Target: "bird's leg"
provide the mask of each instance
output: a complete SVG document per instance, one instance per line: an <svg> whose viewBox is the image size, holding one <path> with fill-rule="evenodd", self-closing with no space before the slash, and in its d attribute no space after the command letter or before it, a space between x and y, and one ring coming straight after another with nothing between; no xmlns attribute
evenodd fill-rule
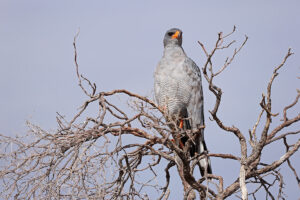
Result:
<svg viewBox="0 0 300 200"><path fill-rule="evenodd" d="M182 141L181 140L181 136L180 135L176 135L174 139L171 139L172 142L175 142L181 147L185 146L184 145ZM178 142L175 141L180 141Z"/></svg>
<svg viewBox="0 0 300 200"><path fill-rule="evenodd" d="M182 141L181 140L180 138L179 141L179 145L182 150L184 147L184 145Z"/></svg>
<svg viewBox="0 0 300 200"><path fill-rule="evenodd" d="M182 129L183 127L183 123L185 122L181 119L179 124L179 128Z"/></svg>
<svg viewBox="0 0 300 200"><path fill-rule="evenodd" d="M175 138L171 141L178 145L181 149L184 149L184 145L185 146L181 139L181 135L180 134L176 134ZM177 124L179 128L179 131L183 129L184 125L184 121L183 119L179 119L177 118L179 121L179 125ZM174 122L176 120L177 122L176 118L174 119L173 117Z"/></svg>
<svg viewBox="0 0 300 200"><path fill-rule="evenodd" d="M172 141L175 142L175 140L177 141L176 143L182 150L184 148L184 144L181 140L181 137L178 133L176 136L176 139L174 140ZM184 122L181 118L179 121L179 126L180 130L183 129L183 124Z"/></svg>
<svg viewBox="0 0 300 200"><path fill-rule="evenodd" d="M179 146L182 150L184 148L184 144L181 139L181 136L177 136L177 140L179 141ZM182 119L180 119L179 122L179 128L182 129L183 129L184 124L184 120Z"/></svg>
<svg viewBox="0 0 300 200"><path fill-rule="evenodd" d="M182 142L180 137L177 137L177 141L179 141L179 146L182 150L184 147L184 146L183 142ZM174 143L175 143L175 140L173 139L170 140Z"/></svg>

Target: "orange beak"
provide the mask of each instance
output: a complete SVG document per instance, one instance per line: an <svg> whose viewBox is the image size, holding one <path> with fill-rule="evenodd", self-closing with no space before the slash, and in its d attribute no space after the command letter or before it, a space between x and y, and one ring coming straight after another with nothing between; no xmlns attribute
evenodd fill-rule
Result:
<svg viewBox="0 0 300 200"><path fill-rule="evenodd" d="M180 33L180 31L176 31L175 34L172 35L172 39L176 39L175 38L177 39L179 37Z"/></svg>

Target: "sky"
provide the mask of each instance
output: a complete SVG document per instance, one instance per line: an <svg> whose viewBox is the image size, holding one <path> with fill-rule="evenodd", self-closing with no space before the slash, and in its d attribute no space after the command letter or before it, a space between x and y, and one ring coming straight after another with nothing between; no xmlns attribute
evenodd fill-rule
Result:
<svg viewBox="0 0 300 200"><path fill-rule="evenodd" d="M234 0L222 1L188 1L168 0L140 1L136 0L122 1L90 1L58 0L46 1L30 0L24 1L0 0L0 96L0 133L8 135L24 134L28 130L25 123L28 120L48 130L56 130L56 111L71 118L85 98L77 83L74 64L73 37L80 30L77 42L80 72L97 84L98 91L109 91L115 89L124 89L153 98L153 73L163 51L163 37L166 30L176 27L183 31L183 49L201 68L206 58L197 41L202 41L210 50L216 41L218 32L230 32L235 24L237 31L231 38L241 44L246 34L249 38L248 42L229 68L216 78L216 82L224 92L219 114L224 123L238 127L248 136L248 130L253 127L260 111L259 103L275 66L280 64L289 47L295 53L287 62L275 81L272 93L273 113L282 112L282 108L292 102L300 85L300 47L300 21L299 14L300 2L296 0L286 1L238 1ZM218 129L213 121L209 121L209 111L213 108L214 98L207 88L207 84L204 80L204 92L206 127L206 142L211 153L232 153L239 156L239 146L235 137ZM289 199L300 198L300 192L290 170L283 166L281 171L286 177L286 194ZM232 170L231 162L212 159L213 171L226 176L225 184L229 184L230 177L238 171ZM283 154L282 149L269 147L264 152L264 158L271 162ZM219 54L214 61L219 67L232 52L228 51ZM298 170L300 167L300 153L296 152L292 160ZM273 121L279 123L281 115ZM287 130L295 130L295 125ZM292 116L297 112L288 112ZM291 141L300 138L292 137ZM298 104L295 111L300 109Z"/></svg>

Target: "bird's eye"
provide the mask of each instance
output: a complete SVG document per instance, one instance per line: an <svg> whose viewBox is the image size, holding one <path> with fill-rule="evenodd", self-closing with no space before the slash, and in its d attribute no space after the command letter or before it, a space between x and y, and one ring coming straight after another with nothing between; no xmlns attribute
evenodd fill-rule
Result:
<svg viewBox="0 0 300 200"><path fill-rule="evenodd" d="M174 32L169 32L168 35L170 36L174 35Z"/></svg>

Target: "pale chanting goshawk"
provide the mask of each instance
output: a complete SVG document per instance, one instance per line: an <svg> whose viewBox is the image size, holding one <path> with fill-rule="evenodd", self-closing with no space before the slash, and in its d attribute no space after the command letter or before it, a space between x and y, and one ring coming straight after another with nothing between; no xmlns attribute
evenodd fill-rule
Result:
<svg viewBox="0 0 300 200"><path fill-rule="evenodd" d="M203 95L200 70L193 60L187 56L182 47L182 31L176 28L172 28L166 32L163 42L164 44L164 51L163 56L159 62L155 71L154 78L154 87L155 97L159 107L163 108L171 118L180 120L179 125L180 128L191 129L195 130L204 125L204 116ZM207 150L207 149L204 139L204 129L202 129L197 133L195 141L191 141L190 156L193 157L197 151L198 155ZM211 174L212 172L210 159L206 160L205 158L200 160L200 170L202 177L205 171ZM185 144L188 138L183 136L180 140L183 145Z"/></svg>

